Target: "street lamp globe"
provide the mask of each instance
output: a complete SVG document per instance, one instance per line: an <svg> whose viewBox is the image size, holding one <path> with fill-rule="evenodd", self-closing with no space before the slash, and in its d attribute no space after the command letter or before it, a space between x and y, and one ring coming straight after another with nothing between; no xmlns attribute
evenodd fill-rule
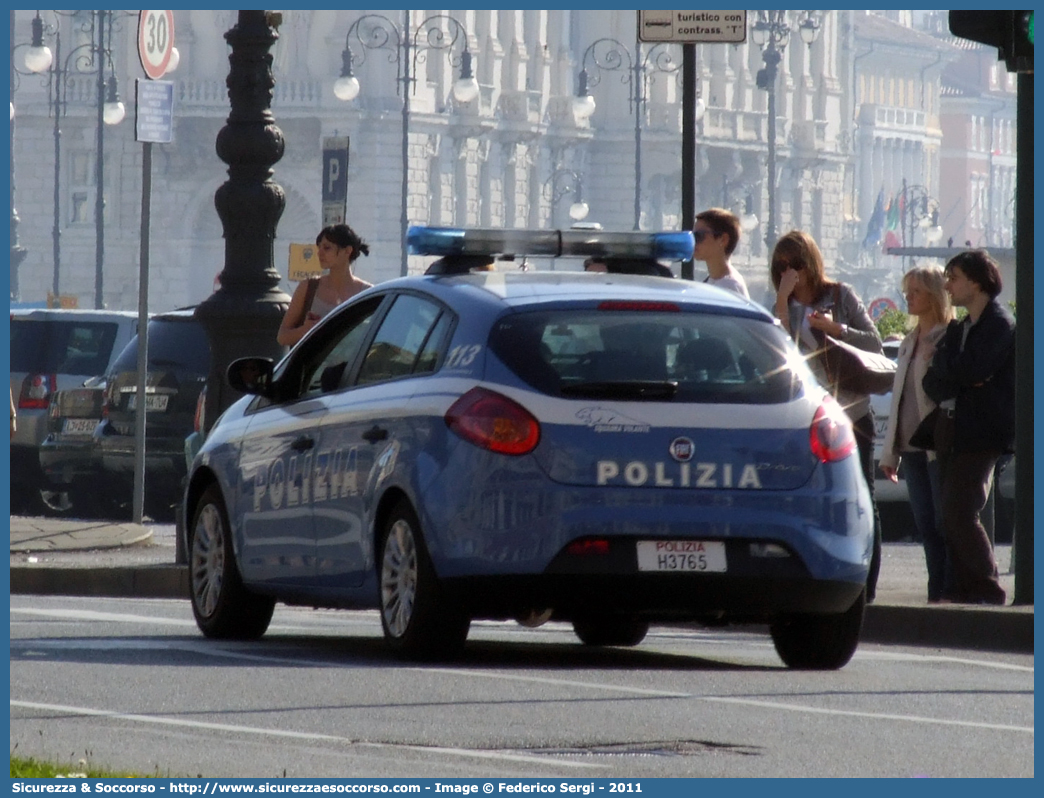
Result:
<svg viewBox="0 0 1044 798"><path fill-rule="evenodd" d="M466 77L463 76L454 83L453 91L453 95L456 100L461 103L467 103L477 98L480 92L480 88L477 80L474 76Z"/></svg>
<svg viewBox="0 0 1044 798"><path fill-rule="evenodd" d="M579 120L587 119L591 117L596 109L596 103L592 95L588 94L575 96L572 101L572 108L574 116Z"/></svg>
<svg viewBox="0 0 1044 798"><path fill-rule="evenodd" d="M103 110L103 119L104 123L111 126L119 124L125 117L126 111L124 103L118 100L114 102L105 102Z"/></svg>
<svg viewBox="0 0 1044 798"><path fill-rule="evenodd" d="M460 77L453 85L453 96L460 103L469 103L479 96L480 88L477 79L473 76L472 63L472 56L466 48L461 55L461 72Z"/></svg>
<svg viewBox="0 0 1044 798"><path fill-rule="evenodd" d="M335 82L333 88L335 94L337 98L343 101L350 101L356 98L360 92L360 83L354 75L346 75L338 78Z"/></svg>
<svg viewBox="0 0 1044 798"><path fill-rule="evenodd" d="M740 218L740 225L742 230L748 233L756 229L759 223L758 217L753 213L744 213Z"/></svg>
<svg viewBox="0 0 1044 798"><path fill-rule="evenodd" d="M581 221L587 217L589 213L589 206L584 201L577 201L571 205L568 212L571 219L575 221Z"/></svg>
<svg viewBox="0 0 1044 798"><path fill-rule="evenodd" d="M706 112L706 105L702 98L703 97L698 97L694 107L694 118L696 122L702 119Z"/></svg>
<svg viewBox="0 0 1044 798"><path fill-rule="evenodd" d="M45 73L50 67L53 60L53 56L50 48L42 44L30 46L26 51L25 56L25 64L28 69L35 73Z"/></svg>
<svg viewBox="0 0 1044 798"><path fill-rule="evenodd" d="M174 72L180 63L180 54L177 47L172 47L168 64L164 72L164 75Z"/></svg>
<svg viewBox="0 0 1044 798"><path fill-rule="evenodd" d="M808 16L800 24L799 31L802 41L807 45L811 45L818 38L820 31L820 26L815 18Z"/></svg>
<svg viewBox="0 0 1044 798"><path fill-rule="evenodd" d="M103 106L103 120L106 125L117 125L124 119L126 111L124 104L121 102L118 94L117 81L115 76L110 76L107 82L107 86L106 99Z"/></svg>

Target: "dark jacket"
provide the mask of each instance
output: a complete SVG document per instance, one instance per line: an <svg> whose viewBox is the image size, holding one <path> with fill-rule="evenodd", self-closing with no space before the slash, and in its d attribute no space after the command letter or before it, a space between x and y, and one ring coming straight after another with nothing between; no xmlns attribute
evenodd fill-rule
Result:
<svg viewBox="0 0 1044 798"><path fill-rule="evenodd" d="M962 351L961 342L965 321L951 321L938 345L931 364L923 380L924 392L937 403L956 398L954 452L988 451L1012 452L1014 448L1015 422L1015 321L1010 312L994 298L985 308L977 322L970 327Z"/></svg>

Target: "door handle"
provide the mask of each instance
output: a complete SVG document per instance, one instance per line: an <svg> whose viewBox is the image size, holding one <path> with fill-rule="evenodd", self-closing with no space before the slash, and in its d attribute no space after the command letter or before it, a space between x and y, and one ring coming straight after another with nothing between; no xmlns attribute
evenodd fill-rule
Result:
<svg viewBox="0 0 1044 798"><path fill-rule="evenodd" d="M375 425L374 426L362 434L363 439L372 444L385 440L388 436L388 430Z"/></svg>
<svg viewBox="0 0 1044 798"><path fill-rule="evenodd" d="M293 441L290 448L298 452L302 452L307 451L313 448L315 442L313 438L306 435L302 435Z"/></svg>

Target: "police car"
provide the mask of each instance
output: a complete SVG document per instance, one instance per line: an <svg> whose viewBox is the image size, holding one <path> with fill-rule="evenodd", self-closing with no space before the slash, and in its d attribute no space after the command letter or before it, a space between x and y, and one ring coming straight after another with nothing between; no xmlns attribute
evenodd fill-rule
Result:
<svg viewBox="0 0 1044 798"><path fill-rule="evenodd" d="M449 258L488 254L502 260L495 271L408 277L374 286L333 311L279 362L247 357L228 367L231 385L246 395L222 414L193 463L185 498L192 607L201 631L212 638L257 638L265 633L276 601L320 607L377 608L390 647L407 657L449 656L464 645L472 619L515 619L529 626L551 619L569 622L584 645L637 645L653 622L767 623L781 660L795 668L832 669L846 665L858 643L873 533L869 497L859 467L852 427L841 409L818 384L777 322L759 305L703 283L626 274L518 270L520 256L682 259L692 256L692 234L411 228L410 251Z"/></svg>

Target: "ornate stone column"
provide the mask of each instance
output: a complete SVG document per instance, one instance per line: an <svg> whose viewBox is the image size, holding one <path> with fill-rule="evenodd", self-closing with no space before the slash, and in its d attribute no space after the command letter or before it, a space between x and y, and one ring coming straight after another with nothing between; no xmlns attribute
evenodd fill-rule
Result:
<svg viewBox="0 0 1044 798"><path fill-rule="evenodd" d="M276 341L277 330L291 298L279 288L280 276L273 263L273 245L277 225L286 204L283 189L272 181L272 165L283 157L285 142L270 110L274 84L270 49L278 37L275 30L282 19L268 11L240 11L237 24L224 35L232 48L227 83L231 109L226 126L217 134L216 154L228 165L229 180L215 192L215 205L222 224L225 243L224 269L220 273L221 287L197 308L195 315L207 329L213 362L207 384L206 423L208 431L220 413L241 396L226 383L225 374L230 361L247 356L281 357L285 350Z"/></svg>

